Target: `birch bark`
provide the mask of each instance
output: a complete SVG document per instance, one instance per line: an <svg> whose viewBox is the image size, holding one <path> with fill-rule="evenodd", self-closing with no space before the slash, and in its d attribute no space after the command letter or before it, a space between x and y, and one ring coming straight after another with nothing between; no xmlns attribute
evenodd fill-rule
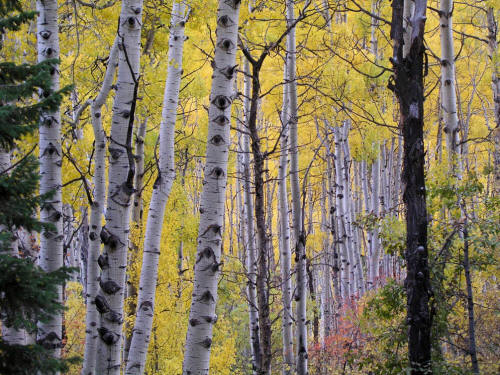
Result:
<svg viewBox="0 0 500 375"><path fill-rule="evenodd" d="M297 375L307 375L308 371L307 313L306 309L307 305L307 283L305 238L299 178L298 124L297 84L296 81L296 50L295 27L292 27L287 37L287 81L289 101L290 150L290 178L292 201L293 225L296 243L295 248L296 270L296 291L297 311L296 315L297 327L297 347L296 366ZM287 0L286 4L287 12L287 25L291 26L295 22L294 7L294 0Z"/></svg>
<svg viewBox="0 0 500 375"><path fill-rule="evenodd" d="M454 5L452 0L440 0L440 29L441 51L441 106L444 119L444 130L446 137L448 152L449 165L453 167L456 163L459 128L457 110L457 99L455 85L455 57L453 41L453 29L452 16Z"/></svg>
<svg viewBox="0 0 500 375"><path fill-rule="evenodd" d="M289 104L288 91L288 85L285 84L283 88L283 103L281 121L283 128L280 141L280 155L279 174L278 178L280 222L280 256L281 263L280 267L281 275L282 302L283 306L282 327L283 357L283 375L292 375L294 367L293 336L292 330L293 326L292 295L291 253L290 243L289 208L287 186L288 154L288 108ZM285 62L284 71L285 83L287 78L287 66Z"/></svg>
<svg viewBox="0 0 500 375"><path fill-rule="evenodd" d="M41 119L39 129L40 195L53 192L52 196L41 204L40 213L41 222L52 224L54 229L50 231L45 229L40 237L40 243L39 266L45 271L49 272L57 270L63 266L63 245L62 198L62 180L61 169L62 161L61 138L61 118L59 110L43 114ZM59 59L58 0L37 0L36 5L38 14L37 23L37 37L38 63L49 59ZM54 358L60 357L62 340L62 328L63 312L58 312L47 322L38 324L37 341L53 351ZM55 65L52 74L52 82L51 87L54 91L59 89L59 67ZM63 286L57 286L58 296L55 302L62 303Z"/></svg>
<svg viewBox="0 0 500 375"><path fill-rule="evenodd" d="M139 125L136 133L135 166L134 186L137 191L133 198L132 219L132 225L139 229L139 234L132 232L129 239L130 243L128 258L128 271L138 260L139 245L135 240L142 238L143 222L142 224L143 206L142 195L144 171L144 140L147 128L147 116ZM125 335L123 349L123 362L127 362L131 343L133 326L130 317L135 315L136 310L137 294L136 285L129 280L129 276L127 273L126 288L126 293L125 297L127 302L125 325L124 329Z"/></svg>
<svg viewBox="0 0 500 375"><path fill-rule="evenodd" d="M160 245L166 204L168 200L175 177L174 154L175 126L182 69L182 57L184 41L184 31L186 20L186 7L183 1L174 1L172 10L169 43L168 62L168 69L163 102L162 119L160 127L160 143L158 175L154 185L148 215L144 244L143 258L139 288L135 325L133 329L130 349L125 374L130 375L144 373L154 314L155 294L158 275L158 265L160 253Z"/></svg>
<svg viewBox="0 0 500 375"><path fill-rule="evenodd" d="M104 248L99 264L101 266L100 289L95 299L96 307L101 316L101 323L98 331L101 341L97 370L98 375L116 375L120 374L124 297L125 289L131 195L134 193L133 183L135 167L132 151L132 135L139 78L140 56L140 44L142 24L142 0L124 0L122 4L118 34L118 72L116 84L109 149L110 157L109 162L106 219L106 225L102 229L100 235Z"/></svg>
<svg viewBox="0 0 500 375"><path fill-rule="evenodd" d="M489 54L492 66L492 86L494 106L494 112L496 125L493 132L494 154L494 192L495 196L500 196L500 59L498 56L498 44L497 40L498 30L498 25L497 21L498 17L498 11L491 7L487 10L488 36L488 40Z"/></svg>
<svg viewBox="0 0 500 375"><path fill-rule="evenodd" d="M375 288L379 274L379 261L380 253L378 233L379 235L378 227L378 223L375 223L374 228L369 235L371 239L370 244L371 248L370 252L369 275L369 288ZM378 218L379 214L380 172L380 157L376 158L372 165L372 177L371 212L374 220Z"/></svg>
<svg viewBox="0 0 500 375"><path fill-rule="evenodd" d="M254 211L253 198L251 192L250 140L248 134L242 133L243 152L242 157L243 181L244 199L246 219L247 244L246 249L246 263L248 282L248 288L247 288L249 308L250 338L254 374L260 373L261 356L259 328L257 293L256 289L257 281L257 265L255 241L255 236L254 219L253 215ZM245 58L244 69L245 73L244 80L244 92L245 96L244 103L244 118L246 125L249 118L250 106L251 86L250 67L248 62Z"/></svg>
<svg viewBox="0 0 500 375"><path fill-rule="evenodd" d="M348 258L348 251L346 243L347 233L346 235L345 214L343 200L346 198L342 181L342 150L341 137L339 128L333 128L335 148L334 162L335 178L335 185L336 189L335 196L337 236L336 241L339 247L340 261L340 289L341 299L344 304L348 300L350 292L350 282L349 273L350 264Z"/></svg>
<svg viewBox="0 0 500 375"><path fill-rule="evenodd" d="M230 142L230 129L231 107L233 96L233 85L237 40L240 0L219 0L217 19L217 34L209 112L209 128L206 155L205 175L200 207L200 219L196 266L195 267L194 284L183 364L183 375L207 375L209 371L210 350L212 343L212 328L217 319L215 312L217 296L217 285L221 262L221 245L227 172L228 150Z"/></svg>
<svg viewBox="0 0 500 375"><path fill-rule="evenodd" d="M100 254L101 244L99 235L102 229L102 223L105 200L105 185L106 181L105 174L106 163L105 163L107 139L106 134L102 125L102 115L101 110L111 90L117 65L118 57L118 40L117 37L111 49L103 82L99 93L91 105L91 119L94 133L95 143L95 152L94 157L95 162L93 182L94 188L93 201L91 205L91 209L89 227L89 246L87 262L87 281L86 294L87 302L85 348L83 365L81 375L94 375L96 372L96 363L98 344L98 331L97 331L99 316L96 306L95 299L97 296L99 288L99 278L98 261Z"/></svg>

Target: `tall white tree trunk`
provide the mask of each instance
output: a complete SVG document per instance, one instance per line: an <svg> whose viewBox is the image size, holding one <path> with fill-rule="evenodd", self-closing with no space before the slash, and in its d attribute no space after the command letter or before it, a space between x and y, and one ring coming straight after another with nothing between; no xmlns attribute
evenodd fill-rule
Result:
<svg viewBox="0 0 500 375"><path fill-rule="evenodd" d="M351 158L348 137L350 129L350 122L346 120L343 130L343 146L345 182L344 184L346 197L345 202L347 210L347 224L348 240L350 241L351 259L351 271L353 277L355 288L353 288L354 293L360 296L364 294L365 290L365 283L361 258L360 244L357 237L357 230L353 223L356 216L354 199L351 187L351 175L350 170Z"/></svg>
<svg viewBox="0 0 500 375"><path fill-rule="evenodd" d="M84 360L81 375L92 375L96 374L96 363L98 344L98 324L99 316L96 306L95 299L97 296L99 288L99 277L98 262L101 248L100 233L102 229L102 222L105 203L105 171L106 165L105 161L106 153L107 137L102 125L102 115L101 110L111 90L114 78L118 60L118 39L116 39L111 49L105 74L101 89L98 95L91 105L91 119L95 138L94 169L93 183L94 187L93 201L91 207L89 227L89 247L87 261L87 278L86 297L87 301L86 322L86 330Z"/></svg>
<svg viewBox="0 0 500 375"><path fill-rule="evenodd" d="M204 184L201 198L199 231L193 293L183 363L183 375L207 375L209 371L210 350L212 343L212 328L217 319L215 312L217 296L217 285L221 262L221 245L227 173L228 150L230 142L230 129L231 107L234 93L233 84L234 77L240 0L219 0L217 19L217 34L209 112L209 127L206 154Z"/></svg>
<svg viewBox="0 0 500 375"><path fill-rule="evenodd" d="M63 266L62 190L62 182L61 169L62 161L61 138L61 119L59 110L43 114L41 119L39 128L40 194L53 193L51 197L43 202L40 209L40 220L45 223L53 224L53 230L44 230L40 238L39 266L45 271L49 272L57 270ZM59 59L59 53L58 4L57 0L38 0L36 6L38 14L37 23L37 37L38 63L49 59ZM54 358L60 357L62 340L62 328L63 312L53 315L49 321L38 324L38 334L37 341L53 351ZM59 89L59 66L54 66L52 73L52 80L51 87L54 91ZM58 296L55 302L62 303L62 286L57 286L57 292Z"/></svg>
<svg viewBox="0 0 500 375"><path fill-rule="evenodd" d="M162 230L163 226L165 209L175 177L174 154L175 126L182 69L182 57L184 41L184 31L186 19L186 6L183 1L174 1L171 19L168 59L168 69L163 102L162 121L160 127L160 146L158 176L154 185L148 214L143 254L143 258L139 288L136 317L126 369L126 375L139 374L144 372L154 313L155 297Z"/></svg>
<svg viewBox="0 0 500 375"><path fill-rule="evenodd" d="M296 367L297 375L306 375L308 370L307 313L307 282L305 237L302 211L299 172L298 129L298 113L297 94L296 71L296 50L295 27L290 30L287 36L287 80L289 103L289 118L288 123L290 127L290 172L292 203L293 221L293 225L295 237L296 276L297 280L296 290L297 312L296 316L297 328L297 350ZM287 25L291 25L295 21L293 0L287 0L286 4L287 12Z"/></svg>
<svg viewBox="0 0 500 375"><path fill-rule="evenodd" d="M139 234L136 232L131 232L130 239L130 245L128 257L128 270L130 270L132 265L138 261L139 244L137 242L138 239L142 239L142 233L143 225L142 221L143 207L142 192L143 188L144 166L144 150L145 144L144 140L147 128L147 116L139 125L136 133L135 165L135 173L134 184L136 193L133 198L132 219L132 225L139 230ZM130 320L130 316L135 316L136 309L137 295L136 285L129 280L129 276L127 273L126 292L126 301L127 299L125 326L124 328L125 334L123 349L123 362L127 362L131 344L133 324Z"/></svg>
<svg viewBox="0 0 500 375"><path fill-rule="evenodd" d="M346 233L344 202L345 196L342 174L342 144L340 128L334 126L333 131L335 147L334 156L335 184L336 189L335 196L337 237L335 240L339 247L340 267L340 294L342 303L348 301L350 293L350 266L346 241L347 234Z"/></svg>
<svg viewBox="0 0 500 375"><path fill-rule="evenodd" d="M450 166L456 163L459 128L457 110L457 101L455 85L455 57L453 41L453 33L452 14L454 6L453 0L440 0L440 28L441 50L441 105L443 113L444 123L444 130L446 137Z"/></svg>
<svg viewBox="0 0 500 375"><path fill-rule="evenodd" d="M283 375L292 375L294 367L293 334L292 286L291 261L289 213L289 207L287 187L288 155L288 108L289 104L288 87L286 83L283 88L283 105L281 119L282 126L283 128L280 141L280 158L278 176L279 185L278 188L279 197L280 229L279 243L280 249L280 263L282 298L283 309L282 322L283 364ZM287 64L285 63L284 69L285 83L287 79Z"/></svg>
<svg viewBox="0 0 500 375"><path fill-rule="evenodd" d="M492 7L489 7L487 13L488 35L488 43L490 60L492 65L491 69L492 87L494 107L495 125L493 132L493 137L494 149L493 153L494 163L494 192L495 196L500 196L500 60L498 57L498 44L497 40L498 30L498 11Z"/></svg>
<svg viewBox="0 0 500 375"><path fill-rule="evenodd" d="M135 165L131 147L137 92L139 82L140 54L141 50L140 45L142 22L142 0L124 0L122 4L118 34L118 47L119 51L118 72L114 102L109 149L110 155L109 165L106 215L106 224L100 234L104 247L100 264L101 268L100 289L96 299L96 307L101 315L101 323L98 330L101 341L96 372L100 375L116 375L120 374L121 359L122 333L128 242L131 197L134 192L133 184Z"/></svg>
<svg viewBox="0 0 500 375"><path fill-rule="evenodd" d="M254 220L254 208L251 185L250 138L246 131L242 135L243 150L242 159L243 181L244 200L246 219L246 233L247 237L246 256L246 263L248 283L247 291L248 295L249 310L250 340L254 373L257 373L261 362L260 355L259 321L258 316L256 283L257 281L257 267ZM244 80L244 92L245 96L244 103L244 113L245 125L248 120L250 108L251 82L249 61L245 59L244 68L245 73Z"/></svg>
<svg viewBox="0 0 500 375"><path fill-rule="evenodd" d="M369 234L371 239L370 244L369 271L369 288L375 288L379 274L379 259L380 253L379 238L378 221L373 230ZM379 206L380 172L380 157L377 157L372 164L372 178L371 213L374 219L377 219L379 215Z"/></svg>

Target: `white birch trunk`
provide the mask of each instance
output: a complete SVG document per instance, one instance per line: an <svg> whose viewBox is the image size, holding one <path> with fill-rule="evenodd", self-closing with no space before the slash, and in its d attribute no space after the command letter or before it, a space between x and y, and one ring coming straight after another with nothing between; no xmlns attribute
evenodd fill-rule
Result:
<svg viewBox="0 0 500 375"><path fill-rule="evenodd" d="M371 239L370 244L369 276L368 284L370 289L375 287L379 274L379 252L378 223L375 223L375 226L369 235ZM380 177L380 156L372 163L372 179L371 212L374 220L378 218L379 214L379 199Z"/></svg>
<svg viewBox="0 0 500 375"><path fill-rule="evenodd" d="M106 153L107 137L102 125L102 115L101 110L111 90L117 65L118 57L118 39L116 39L111 49L105 74L101 89L98 95L91 105L91 117L95 140L95 149L94 160L95 164L93 182L94 188L93 201L91 207L89 229L89 248L87 262L87 282L86 293L87 303L85 348L82 375L92 375L96 374L96 363L98 344L98 325L99 315L96 308L95 299L97 297L99 286L99 279L98 260L101 248L100 235L102 228L102 223L105 201L105 186L106 182L105 175L106 162L105 161Z"/></svg>
<svg viewBox="0 0 500 375"><path fill-rule="evenodd" d="M290 147L290 155L291 159L290 168L291 191L292 199L293 225L295 237L296 266L297 268L296 273L297 283L296 290L297 312L296 316L297 328L297 346L296 367L297 375L306 375L308 367L307 316L307 288L306 255L304 225L302 214L299 172L298 131L298 114L296 72L296 50L295 27L290 30L287 36L287 80L289 104ZM295 21L293 0L287 0L286 4L287 12L287 24L290 25Z"/></svg>
<svg viewBox="0 0 500 375"><path fill-rule="evenodd" d="M257 268L256 249L254 219L253 215L254 211L253 199L251 191L251 183L250 138L247 132L242 134L242 143L243 148L242 153L243 185L245 210L246 218L246 234L247 238L246 247L246 264L248 283L247 291L248 295L249 312L250 338L254 374L256 374L261 362L258 310L256 285L257 277ZM245 124L247 124L250 108L251 82L249 62L245 59L244 68L245 73L244 80L244 114Z"/></svg>
<svg viewBox="0 0 500 375"><path fill-rule="evenodd" d="M340 261L340 292L342 301L344 304L348 300L350 292L350 276L349 268L348 251L346 243L346 232L344 204L345 194L342 175L342 148L340 130L339 128L333 128L335 148L334 167L335 171L336 193L336 207L337 243L339 247Z"/></svg>
<svg viewBox="0 0 500 375"><path fill-rule="evenodd" d="M487 10L488 38L488 43L489 55L492 66L491 69L492 71L491 76L494 107L495 127L493 131L493 138L494 148L493 152L494 166L494 184L493 192L495 196L500 196L500 58L498 58L498 44L497 40L498 30L498 10L491 7Z"/></svg>
<svg viewBox="0 0 500 375"><path fill-rule="evenodd" d="M294 366L293 333L292 287L291 260L289 213L289 208L287 187L288 151L288 136L289 132L288 125L288 109L289 103L288 90L288 86L286 83L283 88L283 106L281 120L283 128L280 141L280 153L279 174L278 178L280 223L280 267L282 283L281 282L283 311L282 322L283 362L283 375L292 375ZM287 79L287 64L285 63L284 69L285 83Z"/></svg>
<svg viewBox="0 0 500 375"><path fill-rule="evenodd" d="M162 119L160 127L160 143L158 175L154 185L148 215L143 251L143 258L139 288L135 324L133 329L130 349L125 374L130 375L144 373L154 314L156 285L158 276L158 265L160 254L160 245L166 204L168 200L175 177L174 154L175 126L182 69L182 57L184 41L185 15L186 7L183 1L174 1L171 18L168 59L168 69L163 102Z"/></svg>
<svg viewBox="0 0 500 375"><path fill-rule="evenodd" d="M106 225L101 232L101 239L104 244L101 265L100 289L96 299L96 306L101 315L101 323L98 330L101 341L96 372L100 375L116 375L120 374L121 360L122 334L127 258L131 197L134 192L133 183L135 165L131 148L136 95L138 87L141 49L140 45L142 22L142 0L124 0L122 4L118 34L118 47L119 51L118 72L114 102L109 150L110 154L106 214Z"/></svg>
<svg viewBox="0 0 500 375"><path fill-rule="evenodd" d="M147 116L139 125L136 134L136 148L134 157L135 161L135 168L134 185L137 193L133 196L132 223L139 231L139 236L136 231L132 233L129 239L130 243L128 258L128 265L127 269L130 270L131 266L137 262L139 247L137 239L142 238L143 222L142 224L143 207L142 192L143 188L144 166L144 140L147 128L147 121ZM126 288L126 293L125 297L127 301L125 325L124 329L125 335L123 349L123 362L127 362L132 338L132 332L133 326L130 317L136 313L137 292L136 285L129 280L129 275L127 274Z"/></svg>
<svg viewBox="0 0 500 375"><path fill-rule="evenodd" d="M457 99L455 85L455 57L453 41L453 33L452 14L454 6L453 0L440 0L440 28L441 50L441 105L444 121L444 131L446 135L449 162L451 167L456 163L459 128L457 110Z"/></svg>
<svg viewBox="0 0 500 375"><path fill-rule="evenodd" d="M40 220L45 223L51 223L55 228L51 231L45 230L40 237L40 243L39 266L45 271L49 272L57 270L63 266L63 250L62 193L62 180L61 169L62 161L61 138L61 118L59 110L49 113L43 113L39 128L40 194L53 193L51 197L43 202L40 209ZM59 58L58 0L38 0L36 6L38 14L37 23L37 38L38 62ZM38 323L38 334L37 341L53 351L54 358L60 357L62 340L62 328L63 312L58 312L48 322ZM59 67L55 65L52 74L51 89L55 91L59 89ZM62 286L57 286L57 297L55 302L62 303Z"/></svg>
<svg viewBox="0 0 500 375"><path fill-rule="evenodd" d="M240 0L219 0L216 36L217 34L209 112L209 123L204 182L200 206L200 221L193 291L183 364L183 375L208 375L213 325L217 319L215 312L217 296L217 285L221 262L221 245L227 172L228 150L230 142L230 129L231 107L234 92L233 85L237 41Z"/></svg>

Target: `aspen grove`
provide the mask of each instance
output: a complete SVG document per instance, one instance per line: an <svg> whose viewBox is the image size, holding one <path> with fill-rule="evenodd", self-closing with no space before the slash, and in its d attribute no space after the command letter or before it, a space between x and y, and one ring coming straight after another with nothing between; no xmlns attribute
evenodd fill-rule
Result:
<svg viewBox="0 0 500 375"><path fill-rule="evenodd" d="M500 373L500 2L493 0L282 0L0 0L0 374L147 375L397 375L491 375Z"/></svg>

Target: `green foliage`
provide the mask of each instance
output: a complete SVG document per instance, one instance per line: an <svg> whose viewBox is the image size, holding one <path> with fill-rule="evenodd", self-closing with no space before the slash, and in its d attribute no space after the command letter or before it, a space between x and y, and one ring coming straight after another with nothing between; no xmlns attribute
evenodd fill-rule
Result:
<svg viewBox="0 0 500 375"><path fill-rule="evenodd" d="M372 336L371 344L360 362L360 368L372 371L374 375L403 374L408 365L407 354L407 341L405 320L406 300L404 287L393 280L389 280L389 282L376 293L367 303L362 316L362 322L363 330Z"/></svg>
<svg viewBox="0 0 500 375"><path fill-rule="evenodd" d="M2 292L0 295L0 304L2 307L2 323L9 327L13 327L17 329L25 329L32 332L36 327L35 322L39 321L43 322L49 320L52 315L62 310L64 306L54 303L58 295L57 286L63 284L69 277L73 270L65 268L49 273L45 272L35 265L28 259L22 259L13 257L9 255L0 254L0 289Z"/></svg>
<svg viewBox="0 0 500 375"><path fill-rule="evenodd" d="M44 225L37 220L33 215L37 208L45 197L36 195L38 188L37 160L30 155L20 161L16 167L12 169L11 174L5 173L0 174L0 207L3 207L0 211L0 223L11 229L22 227L29 231L35 230L40 231ZM11 238L5 238L0 241L0 250L6 251L10 245L4 242L6 239L9 243Z"/></svg>
<svg viewBox="0 0 500 375"><path fill-rule="evenodd" d="M38 126L42 113L54 111L58 108L64 95L71 90L70 85L56 92L51 91L51 74L54 70L57 60L51 59L35 65L16 65L11 62L0 63L0 84L2 88L0 92L0 146L6 149L11 149L14 145L15 140L34 131ZM31 97L38 92L42 93L39 101L32 102ZM42 119L49 125L52 118Z"/></svg>
<svg viewBox="0 0 500 375"><path fill-rule="evenodd" d="M19 375L31 375L39 373L48 374L65 373L68 369L68 365L77 361L76 359L61 361L51 357L46 349L39 345L8 345L4 342L0 340L0 374Z"/></svg>
<svg viewBox="0 0 500 375"><path fill-rule="evenodd" d="M406 234L405 223L394 216L387 216L382 220L380 230L379 237L382 243L382 246L386 253L399 256L399 257L403 258L406 245Z"/></svg>

